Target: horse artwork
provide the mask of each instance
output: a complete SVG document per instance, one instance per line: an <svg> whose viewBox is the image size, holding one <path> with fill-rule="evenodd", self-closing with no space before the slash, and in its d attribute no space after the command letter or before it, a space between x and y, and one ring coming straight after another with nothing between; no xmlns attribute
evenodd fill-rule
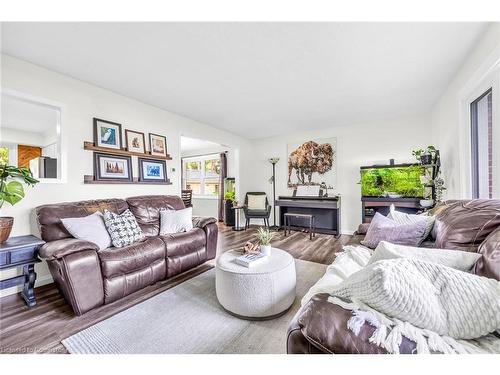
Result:
<svg viewBox="0 0 500 375"><path fill-rule="evenodd" d="M324 140L308 141L298 145L288 145L288 187L296 187L300 185L318 185L332 189L335 185L335 177L336 138Z"/></svg>

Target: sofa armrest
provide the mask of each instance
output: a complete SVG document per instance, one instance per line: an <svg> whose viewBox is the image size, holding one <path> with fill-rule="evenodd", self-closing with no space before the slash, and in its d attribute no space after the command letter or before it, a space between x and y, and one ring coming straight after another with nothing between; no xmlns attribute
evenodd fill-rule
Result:
<svg viewBox="0 0 500 375"><path fill-rule="evenodd" d="M296 318L295 327L290 327L290 331L295 331L300 328L301 332L310 343L322 352L326 353L347 354L379 354L388 353L385 349L369 342L369 338L374 333L375 328L365 322L357 336L352 331L347 328L347 322L352 316L352 312L332 303L328 302L329 294L321 293L316 295L306 304L302 308L299 315ZM400 347L400 353L412 353L416 346L414 342L404 337Z"/></svg>
<svg viewBox="0 0 500 375"><path fill-rule="evenodd" d="M39 250L39 254L42 259L49 260L59 259L67 255L83 251L89 250L93 250L97 252L99 248L96 244L91 242L79 239L73 238L65 238L67 239L58 240L45 243Z"/></svg>
<svg viewBox="0 0 500 375"><path fill-rule="evenodd" d="M217 221L215 218L211 217L205 217L197 216L193 216L192 220L193 224L193 227L198 228L202 228L202 229L208 225L214 223L218 222Z"/></svg>

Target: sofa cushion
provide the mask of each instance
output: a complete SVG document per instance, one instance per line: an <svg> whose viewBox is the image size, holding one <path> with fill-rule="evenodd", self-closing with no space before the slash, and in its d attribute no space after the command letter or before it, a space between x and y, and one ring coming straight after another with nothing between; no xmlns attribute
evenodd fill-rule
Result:
<svg viewBox="0 0 500 375"><path fill-rule="evenodd" d="M191 268L203 263L207 260L206 243L206 235L204 230L199 228L195 228L190 231L162 236L159 237L166 243L167 265L167 277L171 277Z"/></svg>
<svg viewBox="0 0 500 375"><path fill-rule="evenodd" d="M500 281L500 226L492 232L490 234L479 247L479 253L481 257L476 263L474 270L474 273L477 275L496 279L496 280Z"/></svg>
<svg viewBox="0 0 500 375"><path fill-rule="evenodd" d="M158 236L166 243L166 253L167 257L173 257L183 255L189 253L194 252L199 249L204 247L206 244L206 237L205 233L202 229L198 228L194 228L188 232L184 232L165 235Z"/></svg>
<svg viewBox="0 0 500 375"><path fill-rule="evenodd" d="M146 268L156 261L165 259L166 250L164 242L159 237L154 237L120 248L109 248L98 252L101 263L102 273L105 278L112 278L116 276L134 272L141 269Z"/></svg>
<svg viewBox="0 0 500 375"><path fill-rule="evenodd" d="M69 218L84 217L99 211L103 212L106 210L119 214L123 213L128 207L127 202L122 199L102 199L100 200L91 200L65 203L49 204L37 207L36 210L37 221L42 239L47 242L67 238L71 238L72 236L63 225L61 221L62 218Z"/></svg>
<svg viewBox="0 0 500 375"><path fill-rule="evenodd" d="M126 201L130 209L136 218L141 228L146 236L156 236L159 234L160 224L160 209L166 209L177 210L185 208L182 200L179 196L159 195L151 195L147 196L140 196L127 198Z"/></svg>
<svg viewBox="0 0 500 375"><path fill-rule="evenodd" d="M439 248L454 249L476 252L479 246L493 230L500 226L500 200L494 199L476 199L472 200L462 200L448 201L445 203L446 209L443 209L436 214L435 226L436 238L435 246Z"/></svg>

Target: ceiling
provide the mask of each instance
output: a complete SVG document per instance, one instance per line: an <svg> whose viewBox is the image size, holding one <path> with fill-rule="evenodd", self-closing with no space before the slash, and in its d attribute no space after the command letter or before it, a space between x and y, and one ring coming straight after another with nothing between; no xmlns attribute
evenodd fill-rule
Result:
<svg viewBox="0 0 500 375"><path fill-rule="evenodd" d="M205 140L181 136L180 148L182 153L197 151L204 151L213 149L216 150L223 147L219 144Z"/></svg>
<svg viewBox="0 0 500 375"><path fill-rule="evenodd" d="M141 101L249 138L260 138L307 129L319 129L428 112L447 86L487 23L462 23L2 23L2 48L3 52Z"/></svg>
<svg viewBox="0 0 500 375"><path fill-rule="evenodd" d="M12 96L1 94L1 128L11 129L44 135L56 134L58 121L58 111L51 107L12 97Z"/></svg>

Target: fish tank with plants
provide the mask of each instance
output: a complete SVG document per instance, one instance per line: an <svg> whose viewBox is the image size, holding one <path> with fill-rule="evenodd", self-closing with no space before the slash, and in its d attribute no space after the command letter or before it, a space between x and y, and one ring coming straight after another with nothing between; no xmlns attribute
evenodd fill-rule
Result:
<svg viewBox="0 0 500 375"><path fill-rule="evenodd" d="M425 175L425 169L420 165L405 165L372 166L374 167L361 167L361 191L363 197L384 197L390 195L395 195L405 197L423 198L425 193L425 189L420 177Z"/></svg>

